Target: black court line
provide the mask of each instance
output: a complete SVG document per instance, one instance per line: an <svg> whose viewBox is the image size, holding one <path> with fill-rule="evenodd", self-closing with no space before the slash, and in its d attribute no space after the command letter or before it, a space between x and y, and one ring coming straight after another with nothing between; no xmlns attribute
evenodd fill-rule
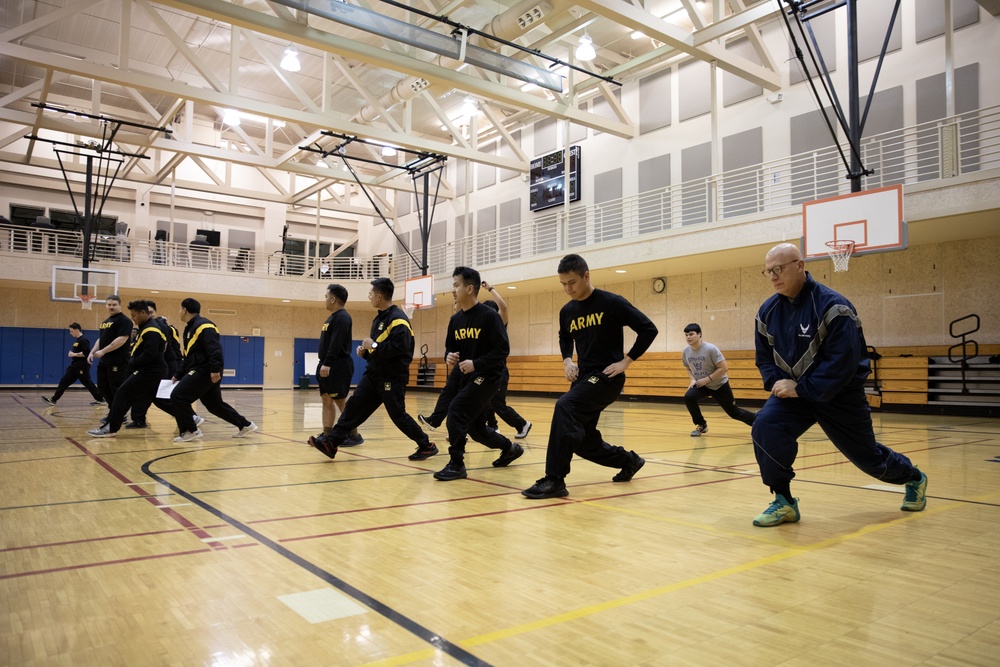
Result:
<svg viewBox="0 0 1000 667"><path fill-rule="evenodd" d="M181 488L168 482L150 469L152 465L164 459L183 454L188 452L178 452L147 461L140 468L146 475L169 488L174 492L233 527L256 540L264 546L319 578L414 635L463 664L478 667L491 667L490 664L466 650L353 586L324 569L265 536L244 523L232 517Z"/></svg>

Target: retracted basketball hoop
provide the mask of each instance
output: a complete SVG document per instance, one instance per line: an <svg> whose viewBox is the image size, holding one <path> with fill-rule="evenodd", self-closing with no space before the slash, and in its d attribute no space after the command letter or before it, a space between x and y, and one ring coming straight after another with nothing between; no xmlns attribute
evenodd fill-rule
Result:
<svg viewBox="0 0 1000 667"><path fill-rule="evenodd" d="M82 310L92 310L93 302L97 295L91 295L81 294L77 296L81 302Z"/></svg>
<svg viewBox="0 0 1000 667"><path fill-rule="evenodd" d="M839 240L835 241L829 241L825 244L828 248L828 253L833 261L835 272L841 272L848 271L848 266L850 258L855 246L855 242L851 240Z"/></svg>

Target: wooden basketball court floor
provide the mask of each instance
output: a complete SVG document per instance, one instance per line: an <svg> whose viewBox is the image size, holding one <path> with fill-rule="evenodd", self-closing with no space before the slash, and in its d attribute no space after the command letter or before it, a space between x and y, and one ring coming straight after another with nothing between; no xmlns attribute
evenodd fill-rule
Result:
<svg viewBox="0 0 1000 667"><path fill-rule="evenodd" d="M614 470L575 460L567 499L529 501L518 493L542 476L552 399L512 397L511 403L534 423L524 456L507 469L491 468L495 453L470 443L469 480L438 482L429 475L447 461L444 454L420 463L406 460L414 446L395 430L381 408L362 429L366 442L329 460L303 443L320 425L320 406L315 391L226 391L227 399L261 428L245 440L232 439L233 428L208 414L202 442L174 444L172 422L152 408L149 429L98 440L85 436L101 414L84 391L70 391L55 409L43 404L40 391L0 392L0 629L3 665L829 665L999 665L1000 653L1000 423L992 419L874 414L879 440L911 457L929 475L928 506L921 514L900 512L901 493L859 473L814 428L802 440L794 492L802 507L802 522L763 530L750 521L770 500L757 475L748 429L708 402L709 433L696 439L683 405L619 402L604 412L604 438L641 453L648 462L630 484L611 483ZM434 394L410 392L410 414L431 410ZM430 435L444 448L441 430Z"/></svg>

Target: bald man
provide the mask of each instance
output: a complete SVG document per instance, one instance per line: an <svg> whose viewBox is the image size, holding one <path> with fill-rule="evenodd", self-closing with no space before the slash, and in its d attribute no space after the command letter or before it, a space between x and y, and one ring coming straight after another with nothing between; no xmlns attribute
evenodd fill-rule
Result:
<svg viewBox="0 0 1000 667"><path fill-rule="evenodd" d="M806 269L798 247L786 243L775 246L766 254L764 274L777 293L766 300L756 316L756 363L770 396L751 426L754 449L763 481L776 498L752 523L765 528L800 520L799 504L789 491L800 436L817 422L836 447L862 471L886 483L905 485L903 511L921 511L926 504L927 477L909 459L876 441L863 386L870 369L861 322L853 305L839 293L815 281Z"/></svg>

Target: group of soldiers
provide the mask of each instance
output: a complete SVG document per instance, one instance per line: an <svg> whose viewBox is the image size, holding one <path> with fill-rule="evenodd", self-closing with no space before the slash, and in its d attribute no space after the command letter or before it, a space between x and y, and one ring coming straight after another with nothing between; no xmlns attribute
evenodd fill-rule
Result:
<svg viewBox="0 0 1000 667"><path fill-rule="evenodd" d="M696 427L691 436L707 433L707 425L697 402L713 395L729 416L749 425L762 480L774 496L770 505L752 520L755 526L770 527L800 521L799 505L790 490L798 437L818 423L836 447L864 472L883 481L904 487L903 511L921 511L926 505L927 476L906 457L877 442L863 386L870 369L860 319L848 299L812 279L796 246L785 243L767 253L763 273L777 292L762 305L755 320L756 362L769 398L757 414L737 407L728 383L724 358L715 346L702 341L700 325L688 324L683 362L692 380L684 398ZM646 462L638 453L605 442L597 426L602 412L622 394L627 370L650 346L659 332L651 320L622 296L593 287L587 262L577 254L563 256L556 273L569 300L560 310L558 340L569 389L556 401L546 450L545 475L520 493L530 499L567 497L566 481L574 455L617 471L612 482L629 482ZM373 281L368 300L377 311L369 334L353 352L368 365L353 395L347 400L353 368L349 317L346 313L347 289L330 284L326 297L331 316L324 325L317 372L324 401L324 432L309 439L309 444L332 460L340 448L363 442L356 429L383 403L394 425L418 447L408 458L420 462L440 452L405 409L405 392L415 345L410 320L392 301L393 283L385 277ZM469 438L501 453L491 465L504 468L524 454L524 449L488 424L496 399L505 405L509 343L504 316L478 299L481 288L494 292L474 268L459 266L453 272L452 290L456 311L447 325L444 360L451 369L433 414L417 418L431 431L447 420L448 462L432 476L444 482L468 477L464 459ZM636 337L628 352L624 352L624 327L634 330ZM526 437L531 424L519 416L517 438ZM341 410L335 422L334 404Z"/></svg>
<svg viewBox="0 0 1000 667"><path fill-rule="evenodd" d="M183 299L178 316L185 324L183 334L156 312L156 304L150 300L135 300L127 303L128 317L122 311L122 301L119 295L109 295L105 300L108 316L101 324L98 341L92 348L76 322L68 327L75 340L69 354L72 360L54 395L42 399L54 406L65 390L78 379L92 392L95 405L109 405L109 411L97 427L86 432L93 438L115 437L121 429L147 429L146 414L152 404L174 417L178 427L176 442L188 442L203 436L200 426L205 420L194 412L193 403L200 399L207 411L238 428L233 437L242 438L257 430L257 426L224 401L221 392L223 353L217 325L201 315L201 304L193 298ZM98 362L96 388L90 380L90 364ZM131 411L131 421L125 425L126 417Z"/></svg>

